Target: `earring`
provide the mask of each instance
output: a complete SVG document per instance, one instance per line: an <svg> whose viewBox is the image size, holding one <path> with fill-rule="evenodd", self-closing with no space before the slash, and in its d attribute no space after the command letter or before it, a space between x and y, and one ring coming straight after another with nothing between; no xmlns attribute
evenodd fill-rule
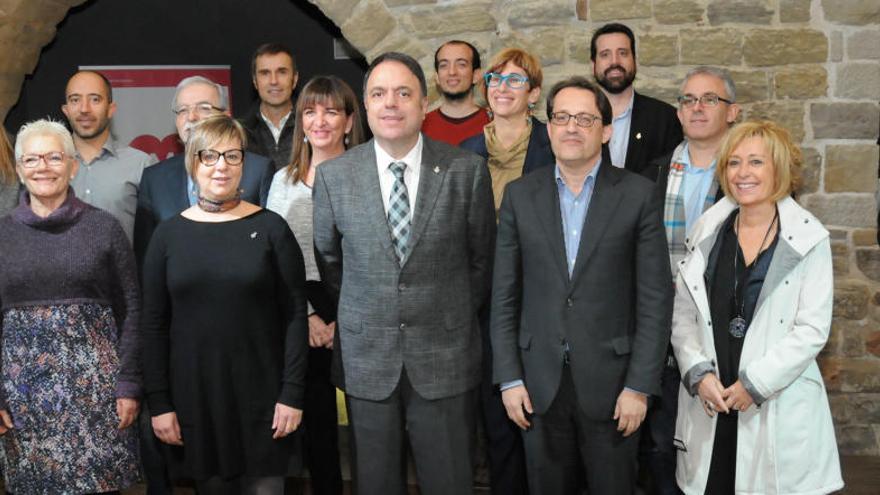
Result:
<svg viewBox="0 0 880 495"><path fill-rule="evenodd" d="M344 141L344 145L347 146L350 144L350 138L348 134L345 134Z"/></svg>
<svg viewBox="0 0 880 495"><path fill-rule="evenodd" d="M303 143L308 143L309 141L308 142L308 138L309 137L305 136L303 138Z"/></svg>

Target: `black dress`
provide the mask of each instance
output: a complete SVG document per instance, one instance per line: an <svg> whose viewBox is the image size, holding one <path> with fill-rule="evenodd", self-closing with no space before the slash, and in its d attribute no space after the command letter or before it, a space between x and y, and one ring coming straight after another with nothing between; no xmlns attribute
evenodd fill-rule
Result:
<svg viewBox="0 0 880 495"><path fill-rule="evenodd" d="M708 283L711 320L717 323L713 326L713 332L719 377L723 387L727 388L738 380L740 360L744 341L748 334L757 303L778 239L778 231L767 248L747 267L734 230L735 220L739 210L735 210L723 224L712 250L707 266L706 277ZM731 410L729 414L718 413L706 494L717 495L734 494L735 482L738 412ZM738 313L746 320L746 336L739 338L732 336L729 330L729 323ZM734 256L736 262L734 271Z"/></svg>
<svg viewBox="0 0 880 495"><path fill-rule="evenodd" d="M165 446L173 477L204 479L212 477L275 476L298 473L301 464L299 432L274 441L271 426L276 402L302 409L308 346L303 256L286 222L274 212L262 210L238 220L218 223L198 222L177 215L159 226L152 238L143 268L144 304L143 322L145 390L152 416L175 411L180 424L184 447Z"/></svg>

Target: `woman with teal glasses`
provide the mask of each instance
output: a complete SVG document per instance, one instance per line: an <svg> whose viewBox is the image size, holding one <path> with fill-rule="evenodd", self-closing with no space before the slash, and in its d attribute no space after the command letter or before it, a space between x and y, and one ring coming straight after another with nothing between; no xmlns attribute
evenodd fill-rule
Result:
<svg viewBox="0 0 880 495"><path fill-rule="evenodd" d="M555 162L545 124L532 117L531 110L540 98L543 75L539 59L519 48L508 48L495 55L484 75L482 91L492 113L492 121L484 127L483 132L464 141L459 146L485 157L491 176L497 217L504 190L507 184L527 173L545 166L553 166ZM492 380L492 350L488 334L489 312L487 304L480 312L482 331L483 356L482 365L483 377L480 394L485 429L487 433L490 482L494 493L517 495L528 493L525 471L525 460L519 428L508 418L499 393Z"/></svg>
<svg viewBox="0 0 880 495"><path fill-rule="evenodd" d="M519 48L506 48L494 57L488 70L484 75L482 91L491 111L493 120L485 126L483 134L472 137L462 142L461 147L485 157L491 174L497 214L504 189L509 182L540 167L553 165L555 161L551 148L545 125L531 116L531 110L540 98L543 75L539 59Z"/></svg>

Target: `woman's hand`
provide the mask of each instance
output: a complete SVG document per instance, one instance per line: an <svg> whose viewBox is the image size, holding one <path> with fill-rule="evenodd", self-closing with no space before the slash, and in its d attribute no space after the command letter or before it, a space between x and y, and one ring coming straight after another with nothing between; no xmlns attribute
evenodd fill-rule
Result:
<svg viewBox="0 0 880 495"><path fill-rule="evenodd" d="M332 343L333 335L333 331L317 314L313 314L308 317L309 335L309 343L310 347L326 347L328 340Z"/></svg>
<svg viewBox="0 0 880 495"><path fill-rule="evenodd" d="M734 384L722 391L722 396L724 397L726 406L731 409L743 412L747 411L754 402L751 396L742 384L741 380L737 380Z"/></svg>
<svg viewBox="0 0 880 495"><path fill-rule="evenodd" d="M291 407L280 403L276 403L272 427L275 432L273 435L273 439L283 438L296 430L300 425L302 418L302 410Z"/></svg>
<svg viewBox="0 0 880 495"><path fill-rule="evenodd" d="M134 423L138 415L139 409L139 401L131 398L118 398L116 401L116 405L117 415L119 419L118 429L122 430Z"/></svg>
<svg viewBox="0 0 880 495"><path fill-rule="evenodd" d="M724 389L717 377L714 373L707 373L698 384L698 393L704 410L709 417L713 417L716 411L729 413L729 409L724 400L723 393Z"/></svg>
<svg viewBox="0 0 880 495"><path fill-rule="evenodd" d="M4 409L0 409L0 436L6 433L13 428L13 423L10 415L8 411Z"/></svg>
<svg viewBox="0 0 880 495"><path fill-rule="evenodd" d="M334 321L327 325L329 335L327 341L323 346L328 349L333 349L334 340L336 327L336 322Z"/></svg>
<svg viewBox="0 0 880 495"><path fill-rule="evenodd" d="M179 423L175 412L169 412L152 417L152 425L155 435L164 443L172 445L183 446L182 438Z"/></svg>

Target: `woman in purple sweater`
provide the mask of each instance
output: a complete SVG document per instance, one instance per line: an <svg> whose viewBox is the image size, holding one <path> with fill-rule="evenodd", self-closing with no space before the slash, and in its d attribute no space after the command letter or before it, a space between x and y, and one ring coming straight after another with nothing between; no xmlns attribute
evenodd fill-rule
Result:
<svg viewBox="0 0 880 495"><path fill-rule="evenodd" d="M68 183L77 170L73 141L68 131L59 123L41 120L24 125L17 136L15 150L16 172L27 189L10 215L0 219L0 286L2 369L0 373L0 419L6 488L15 493L93 493L117 491L136 482L138 473L136 431L129 427L137 416L141 391L136 329L139 301L133 252L120 225L110 214L77 200Z"/></svg>

